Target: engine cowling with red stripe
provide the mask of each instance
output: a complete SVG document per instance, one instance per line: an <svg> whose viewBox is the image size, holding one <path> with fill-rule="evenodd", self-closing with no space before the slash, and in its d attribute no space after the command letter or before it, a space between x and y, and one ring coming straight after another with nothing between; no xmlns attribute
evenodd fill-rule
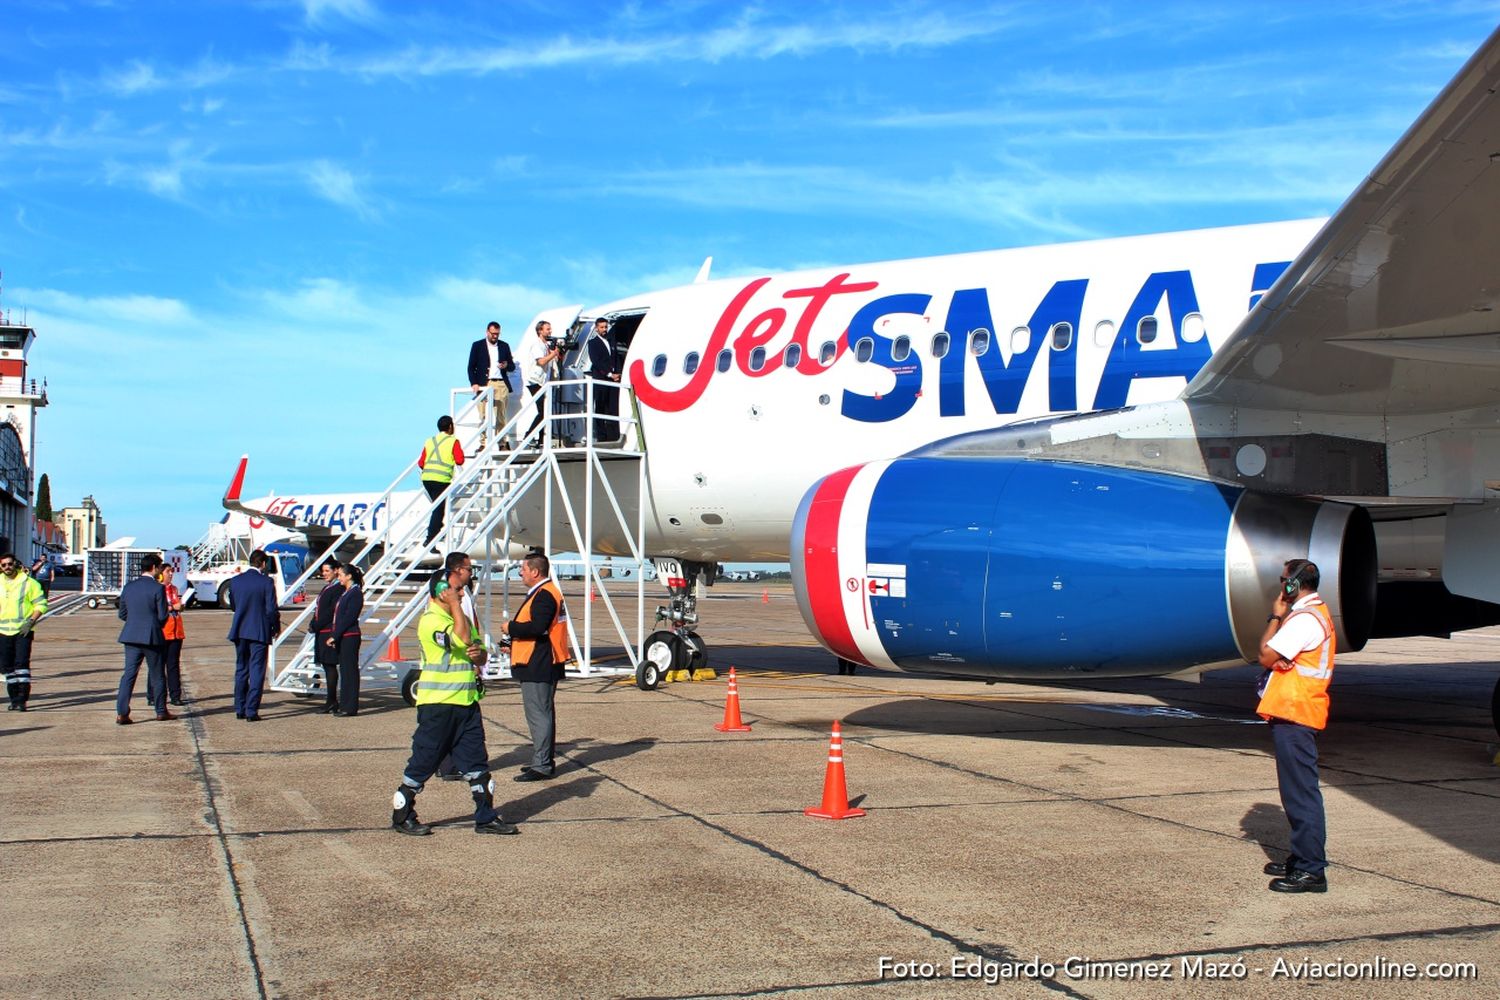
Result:
<svg viewBox="0 0 1500 1000"><path fill-rule="evenodd" d="M794 585L800 609L815 638L837 655L863 664L988 677L1051 678L1142 675L1254 658L1284 560L1310 556L1324 570L1321 591L1334 612L1342 649L1362 648L1373 618L1375 575L1374 535L1367 515L1359 507L1251 493L1238 487L1161 473L1042 460L938 457L908 457L841 470L816 483L803 498L795 519L791 548Z"/></svg>

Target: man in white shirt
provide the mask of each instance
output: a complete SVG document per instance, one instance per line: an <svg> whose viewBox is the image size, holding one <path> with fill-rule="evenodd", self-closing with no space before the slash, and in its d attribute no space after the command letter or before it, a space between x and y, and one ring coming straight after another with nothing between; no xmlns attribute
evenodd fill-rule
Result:
<svg viewBox="0 0 1500 1000"><path fill-rule="evenodd" d="M543 419L543 402L541 394L548 381L552 378L553 367L560 356L560 349L552 345L549 340L552 330L551 324L545 320L536 324L535 337L518 348L523 379L532 404L536 410L534 418L523 438L523 443L529 442Z"/></svg>

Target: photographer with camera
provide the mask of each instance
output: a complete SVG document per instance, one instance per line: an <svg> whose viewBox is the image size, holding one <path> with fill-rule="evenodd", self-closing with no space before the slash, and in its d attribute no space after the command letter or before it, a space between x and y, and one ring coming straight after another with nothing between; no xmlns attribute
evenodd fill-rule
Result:
<svg viewBox="0 0 1500 1000"><path fill-rule="evenodd" d="M444 571L429 583L429 603L417 626L421 651L421 670L416 692L418 725L412 739L412 752L393 800L392 827L405 835L426 836L432 828L418 820L414 800L448 753L468 783L475 803L475 827L476 833L510 835L520 832L514 825L505 822L494 805L494 783L490 773L479 702L484 693L478 670L487 660L486 650L465 610L463 595L472 576L472 563L466 553L452 552L445 558Z"/></svg>
<svg viewBox="0 0 1500 1000"><path fill-rule="evenodd" d="M1261 682L1257 713L1271 724L1280 794L1290 827L1290 855L1285 862L1269 862L1264 873L1275 876L1267 888L1282 893L1326 892L1326 819L1319 783L1316 733L1326 728L1329 705L1328 689L1334 665L1336 639L1331 614L1316 590L1321 578L1317 565L1303 558L1285 562L1277 595L1260 645L1259 662L1266 670Z"/></svg>
<svg viewBox="0 0 1500 1000"><path fill-rule="evenodd" d="M534 338L518 349L524 382L532 404L536 409L534 417L523 438L523 445L529 445L532 437L543 420L544 412L542 393L548 382L555 378L555 366L562 354L562 348L553 342L551 323L540 320L536 325Z"/></svg>

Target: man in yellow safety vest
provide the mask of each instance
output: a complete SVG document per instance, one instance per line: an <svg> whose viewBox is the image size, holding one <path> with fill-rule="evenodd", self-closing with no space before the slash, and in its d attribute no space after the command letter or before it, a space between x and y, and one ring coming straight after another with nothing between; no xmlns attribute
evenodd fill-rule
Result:
<svg viewBox="0 0 1500 1000"><path fill-rule="evenodd" d="M443 571L431 582L429 603L417 626L421 649L421 671L416 689L417 727L413 737L411 755L393 799L392 827L403 834L422 837L431 833L431 827L419 821L414 805L416 796L450 753L455 766L469 783L475 806L475 828L477 833L511 835L519 832L515 826L504 821L493 803L494 783L490 772L479 703L482 692L478 670L486 660L486 652L464 610L462 595L472 576L472 564L466 553L454 552L447 556Z"/></svg>
<svg viewBox="0 0 1500 1000"><path fill-rule="evenodd" d="M418 462L421 473L420 480L430 499L435 502L441 498L451 484L457 467L464 464L465 457L460 444L454 433L454 422L450 416L444 415L437 420L437 434L427 439ZM441 530L444 522L444 503L436 503L430 515L426 544L431 544Z"/></svg>
<svg viewBox="0 0 1500 1000"><path fill-rule="evenodd" d="M34 625L48 611L48 603L41 584L22 569L21 563L14 554L0 555L0 672L5 674L10 711L26 711L31 689L30 660Z"/></svg>

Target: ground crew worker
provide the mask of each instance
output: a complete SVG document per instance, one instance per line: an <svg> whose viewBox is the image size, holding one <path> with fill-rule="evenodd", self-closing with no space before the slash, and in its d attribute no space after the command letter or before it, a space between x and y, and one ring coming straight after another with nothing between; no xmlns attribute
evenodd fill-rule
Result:
<svg viewBox="0 0 1500 1000"><path fill-rule="evenodd" d="M569 655L567 617L561 592L550 578L550 561L539 553L531 553L520 564L521 580L530 589L515 616L504 628L511 639L511 667L513 677L520 682L524 715L533 743L533 756L530 764L522 767L514 781L525 782L550 780L555 774L555 693Z"/></svg>
<svg viewBox="0 0 1500 1000"><path fill-rule="evenodd" d="M454 422L450 416L444 415L437 420L438 433L426 440L418 465L422 469L421 482L431 500L436 501L444 494L453 480L456 467L464 464L465 458L460 444L454 434ZM431 512L426 540L426 544L430 544L440 532L444 522L444 504L438 503Z"/></svg>
<svg viewBox="0 0 1500 1000"><path fill-rule="evenodd" d="M411 755L393 799L392 827L403 834L422 836L431 834L431 827L419 821L414 805L416 797L447 753L468 782L475 804L475 830L480 834L517 835L517 827L504 821L493 803L494 783L490 772L479 703L482 693L478 673L486 652L464 611L461 596L473 572L468 554L457 551L446 556L444 573L431 582L429 605L417 624L421 650L421 669L416 690L417 728L413 736Z"/></svg>
<svg viewBox="0 0 1500 1000"><path fill-rule="evenodd" d="M5 674L10 711L26 711L31 689L30 661L34 625L48 610L47 598L40 583L23 571L19 559L13 554L0 555L0 672Z"/></svg>
<svg viewBox="0 0 1500 1000"><path fill-rule="evenodd" d="M1260 662L1266 669L1257 712L1271 724L1281 800L1290 825L1290 855L1285 862L1269 862L1264 873L1275 876L1267 888L1280 893L1326 892L1326 820L1319 783L1316 732L1326 728L1329 705L1328 689L1334 665L1336 641L1332 617L1316 590L1321 578L1317 565L1303 558L1285 562L1280 588L1260 646Z"/></svg>

